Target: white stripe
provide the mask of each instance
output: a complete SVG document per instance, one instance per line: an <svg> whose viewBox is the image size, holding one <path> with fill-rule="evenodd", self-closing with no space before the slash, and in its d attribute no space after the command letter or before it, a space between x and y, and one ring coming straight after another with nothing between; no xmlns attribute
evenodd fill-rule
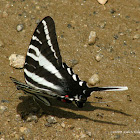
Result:
<svg viewBox="0 0 140 140"><path fill-rule="evenodd" d="M40 31L38 29L36 30L39 35L40 33Z"/></svg>
<svg viewBox="0 0 140 140"><path fill-rule="evenodd" d="M104 88L108 88L108 89L104 91L119 91L128 90L128 87L124 86L125 87L117 86L111 86L113 87L109 86L111 87L101 87ZM117 89L109 89L111 88L119 88Z"/></svg>
<svg viewBox="0 0 140 140"><path fill-rule="evenodd" d="M83 83L83 81L80 81L79 84L81 87Z"/></svg>
<svg viewBox="0 0 140 140"><path fill-rule="evenodd" d="M54 85L54 84L49 82L43 78L38 76L38 75L35 74L30 72L26 69L24 69L24 71L28 77L30 77L33 81L37 82L37 83L47 87L49 87L56 90L60 90L61 92L61 88L58 86Z"/></svg>
<svg viewBox="0 0 140 140"><path fill-rule="evenodd" d="M41 45L42 43L37 37L33 35L32 38L32 39L38 41Z"/></svg>
<svg viewBox="0 0 140 140"><path fill-rule="evenodd" d="M59 58L57 57L54 49L53 48L53 44L52 46L51 40L49 36L49 33L47 25L45 21L43 20L42 19L43 26L44 24L44 29L47 41L48 41L48 45L50 46L53 53L54 53L54 57L57 59Z"/></svg>
<svg viewBox="0 0 140 140"><path fill-rule="evenodd" d="M72 77L76 82L77 80L77 79L75 74L73 74Z"/></svg>
<svg viewBox="0 0 140 140"><path fill-rule="evenodd" d="M39 56L40 52L38 48L32 45L30 45L29 48L30 50L30 48L34 50L35 51L37 56Z"/></svg>
<svg viewBox="0 0 140 140"><path fill-rule="evenodd" d="M51 73L51 74L55 74L56 77L60 79L64 79L63 78L59 72L53 65L53 64L46 59L40 52L39 57L36 57L35 55L28 52L27 51L27 56L29 56L35 60L36 61L38 61L40 66L44 66L42 67Z"/></svg>
<svg viewBox="0 0 140 140"><path fill-rule="evenodd" d="M71 75L72 75L72 73L70 69L71 68L67 68L68 73Z"/></svg>

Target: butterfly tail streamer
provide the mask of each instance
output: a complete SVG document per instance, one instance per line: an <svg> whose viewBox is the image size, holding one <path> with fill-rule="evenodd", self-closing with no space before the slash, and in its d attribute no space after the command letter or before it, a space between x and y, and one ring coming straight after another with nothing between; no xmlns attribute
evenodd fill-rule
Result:
<svg viewBox="0 0 140 140"><path fill-rule="evenodd" d="M95 91L121 91L128 90L128 87L124 86L112 86L108 87L93 87L92 90Z"/></svg>
<svg viewBox="0 0 140 140"><path fill-rule="evenodd" d="M85 94L86 94L87 97L91 96L92 93L98 91L121 91L128 90L128 87L126 86L110 86L108 87L92 87L87 89Z"/></svg>

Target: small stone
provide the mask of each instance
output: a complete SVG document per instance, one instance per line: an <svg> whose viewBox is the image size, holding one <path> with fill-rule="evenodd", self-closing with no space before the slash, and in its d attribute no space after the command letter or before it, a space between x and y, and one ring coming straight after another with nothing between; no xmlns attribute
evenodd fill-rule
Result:
<svg viewBox="0 0 140 140"><path fill-rule="evenodd" d="M22 136L18 139L21 140L25 140L24 136Z"/></svg>
<svg viewBox="0 0 140 140"><path fill-rule="evenodd" d="M18 113L15 117L16 122L17 121L21 121L21 118L19 114Z"/></svg>
<svg viewBox="0 0 140 140"><path fill-rule="evenodd" d="M80 134L80 138L86 138L86 133L85 135L82 131Z"/></svg>
<svg viewBox="0 0 140 140"><path fill-rule="evenodd" d="M118 35L114 35L114 39L118 40L116 39L118 39Z"/></svg>
<svg viewBox="0 0 140 140"><path fill-rule="evenodd" d="M17 29L18 32L22 31L24 27L23 24L18 24L16 29Z"/></svg>
<svg viewBox="0 0 140 140"><path fill-rule="evenodd" d="M137 34L133 36L133 39L139 39L140 38L140 34Z"/></svg>
<svg viewBox="0 0 140 140"><path fill-rule="evenodd" d="M92 135L92 133L90 131L86 130L85 132L90 138Z"/></svg>
<svg viewBox="0 0 140 140"><path fill-rule="evenodd" d="M100 4L104 5L107 1L108 0L97 0Z"/></svg>
<svg viewBox="0 0 140 140"><path fill-rule="evenodd" d="M26 120L28 122L32 122L33 121L37 122L38 121L38 117L35 115L29 114L29 115Z"/></svg>
<svg viewBox="0 0 140 140"><path fill-rule="evenodd" d="M46 123L45 126L47 127L51 127L53 125L49 123Z"/></svg>
<svg viewBox="0 0 140 140"><path fill-rule="evenodd" d="M98 28L99 27L102 29L104 29L106 25L106 21L102 21L98 24Z"/></svg>
<svg viewBox="0 0 140 140"><path fill-rule="evenodd" d="M112 14L114 14L116 11L113 9L111 9L110 12Z"/></svg>
<svg viewBox="0 0 140 140"><path fill-rule="evenodd" d="M4 47L4 43L0 40L0 47L4 48L2 47Z"/></svg>
<svg viewBox="0 0 140 140"><path fill-rule="evenodd" d="M98 74L95 74L90 77L92 78L89 78L88 83L89 85L93 86L99 82L100 81L99 78Z"/></svg>
<svg viewBox="0 0 140 140"><path fill-rule="evenodd" d="M8 14L5 10L2 14L2 18L3 16L4 18L8 16Z"/></svg>
<svg viewBox="0 0 140 140"><path fill-rule="evenodd" d="M9 58L10 62L10 66L14 67L15 68L23 68L24 66L25 61L25 57L21 55L15 54L11 54L11 56Z"/></svg>
<svg viewBox="0 0 140 140"><path fill-rule="evenodd" d="M96 32L95 31L91 31L89 37L89 39L88 44L91 45L95 44L96 38Z"/></svg>
<svg viewBox="0 0 140 140"><path fill-rule="evenodd" d="M63 121L61 124L62 129L63 128L65 128L65 123Z"/></svg>
<svg viewBox="0 0 140 140"><path fill-rule="evenodd" d="M1 103L9 103L11 101L7 100L3 100L5 99L1 100Z"/></svg>
<svg viewBox="0 0 140 140"><path fill-rule="evenodd" d="M16 134L14 136L15 140L19 140L20 139L20 135Z"/></svg>
<svg viewBox="0 0 140 140"><path fill-rule="evenodd" d="M68 125L68 128L71 130L75 129L74 128L74 126L70 125Z"/></svg>
<svg viewBox="0 0 140 140"><path fill-rule="evenodd" d="M71 59L72 66L70 67L73 67L78 64L78 60L73 59L72 61Z"/></svg>
<svg viewBox="0 0 140 140"><path fill-rule="evenodd" d="M49 122L47 123L53 124L57 123L57 120L52 116L48 116L47 121Z"/></svg>
<svg viewBox="0 0 140 140"><path fill-rule="evenodd" d="M40 19L37 19L36 22L36 24L39 24L40 23Z"/></svg>
<svg viewBox="0 0 140 140"><path fill-rule="evenodd" d="M5 106L0 106L0 112L1 114L5 112L8 108Z"/></svg>
<svg viewBox="0 0 140 140"><path fill-rule="evenodd" d="M67 27L70 28L73 26L71 24L67 24Z"/></svg>
<svg viewBox="0 0 140 140"><path fill-rule="evenodd" d="M20 132L26 134L26 135L30 133L30 129L25 127L20 127Z"/></svg>
<svg viewBox="0 0 140 140"><path fill-rule="evenodd" d="M95 59L97 62L101 61L101 60L103 57L103 55L101 54L97 54L95 58Z"/></svg>

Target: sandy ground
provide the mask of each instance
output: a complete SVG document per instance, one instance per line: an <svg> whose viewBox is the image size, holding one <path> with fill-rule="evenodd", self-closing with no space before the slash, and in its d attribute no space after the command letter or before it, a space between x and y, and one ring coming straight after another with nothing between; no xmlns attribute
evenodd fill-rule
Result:
<svg viewBox="0 0 140 140"><path fill-rule="evenodd" d="M128 140L136 140L140 139L140 125L139 121L140 107L140 54L140 20L140 0L116 0L110 0L104 7L95 1L81 0L58 0L43 0L39 1L35 0L1 0L0 3L0 102L0 140L49 140L53 139L57 140L64 139L73 140L71 139L111 140L115 139ZM82 80L88 80L93 74L98 73L101 82L95 86L128 86L129 90L121 92L96 92L87 100L91 102L106 101L117 101L103 104L95 103L87 103L84 108L80 109L72 104L67 104L56 101L52 101L52 107L45 107L41 105L44 109L43 114L40 110L38 105L30 97L23 95L21 91L17 91L14 85L9 78L10 76L14 77L23 82L24 82L23 70L10 67L8 58L13 53L20 54L25 56L27 51L30 40L34 30L37 25L37 21L49 15L55 20L59 44L63 59L70 67L75 60L79 63L74 66L74 70ZM97 39L94 45L88 45L88 39L90 31L95 31L97 34ZM57 122L53 124L48 124L47 120L50 115L54 117ZM103 57L100 62L95 61L95 56L100 53ZM23 30L18 33L16 28L18 24L23 24Z"/></svg>

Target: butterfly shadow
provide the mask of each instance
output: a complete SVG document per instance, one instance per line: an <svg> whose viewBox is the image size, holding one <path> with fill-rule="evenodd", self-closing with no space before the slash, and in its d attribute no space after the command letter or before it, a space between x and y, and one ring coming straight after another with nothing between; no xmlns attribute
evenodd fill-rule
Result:
<svg viewBox="0 0 140 140"><path fill-rule="evenodd" d="M37 102L34 101L32 97L28 96L21 96L19 99L23 101L19 103L17 107L17 112L21 117L25 121L30 114L36 115L39 118L41 118L43 115L48 116L48 115L55 116L59 118L63 118L70 119L68 118L77 119L84 119L95 122L107 124L123 126L127 126L124 124L117 123L105 121L93 119L83 115L75 113L77 111L93 111L97 109L102 110L108 111L112 111L118 113L128 116L132 116L131 115L124 113L124 112L112 109L100 107L98 107L92 106L89 102L85 107L81 108L77 108L74 104L65 103L55 100L51 100L52 106L46 106L43 104L37 101ZM71 110L73 111L70 111Z"/></svg>

